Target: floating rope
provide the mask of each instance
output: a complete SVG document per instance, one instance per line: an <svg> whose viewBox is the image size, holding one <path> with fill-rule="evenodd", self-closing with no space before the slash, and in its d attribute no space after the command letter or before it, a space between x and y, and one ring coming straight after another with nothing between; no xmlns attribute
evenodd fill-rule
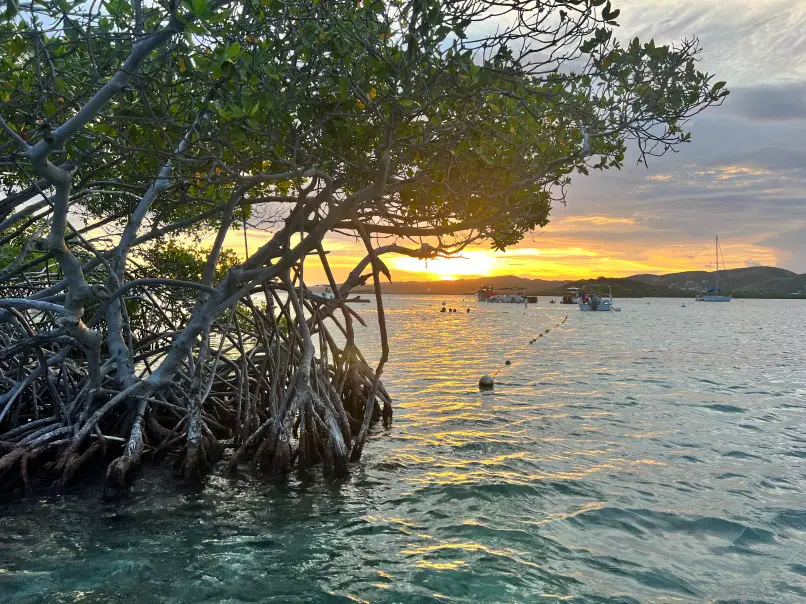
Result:
<svg viewBox="0 0 806 604"><path fill-rule="evenodd" d="M551 332L551 328L546 328L545 330L529 341L514 354L517 358L525 349L534 344L541 338ZM493 377L497 377L503 367L512 365L512 361L507 359L504 364L504 365L498 368L493 375ZM568 316L567 314L561 321L557 323L554 327L557 328L566 323ZM486 375L483 377L490 377Z"/></svg>

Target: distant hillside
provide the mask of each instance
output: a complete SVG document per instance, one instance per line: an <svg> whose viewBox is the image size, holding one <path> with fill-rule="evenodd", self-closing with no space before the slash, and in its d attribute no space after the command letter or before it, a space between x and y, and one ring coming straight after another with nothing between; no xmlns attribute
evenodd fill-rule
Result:
<svg viewBox="0 0 806 604"><path fill-rule="evenodd" d="M784 278L766 281L750 286L744 286L733 291L737 297L768 297L772 298L789 297L806 297L806 275L796 275L789 278Z"/></svg>
<svg viewBox="0 0 806 604"><path fill-rule="evenodd" d="M679 289L656 284L647 283L632 277L624 278L608 278L604 277L594 280L590 279L567 282L559 286L540 291L538 295L555 296L561 295L566 287L581 287L586 284L601 283L608 284L611 288L614 297L629 298L652 297L693 297L692 293Z"/></svg>
<svg viewBox="0 0 806 604"><path fill-rule="evenodd" d="M781 268L764 266L733 269L719 272L719 282L720 288L730 292L737 297L797 297L801 294L806 296L806 275L800 275ZM663 286L691 293L695 293L714 286L715 280L715 272L701 271L688 271L663 275L640 274L630 278L654 285Z"/></svg>
<svg viewBox="0 0 806 604"><path fill-rule="evenodd" d="M497 289L510 288L524 288L530 294L557 296L567 287L578 287L597 280L585 280L567 281L532 279L510 276L468 278L451 281L437 281L385 283L381 287L385 293L398 294L469 295L483 285L490 285ZM719 272L720 286L736 297L765 298L806 298L806 274L800 275L790 271L774 267L749 267ZM604 278L598 279L611 285L615 297L694 297L697 293L714 286L714 272L702 271L688 271L663 275L641 274L625 278ZM361 287L354 291L365 293L372 292L372 287Z"/></svg>
<svg viewBox="0 0 806 604"><path fill-rule="evenodd" d="M382 292L393 294L422 294L445 295L472 295L479 287L488 284L498 289L509 288L525 288L530 295L549 288L562 286L566 281L555 281L536 279L530 279L512 276L498 276L494 277L483 277L460 279L454 281L396 282L382 284ZM372 287L366 286L353 290L359 293L368 293L373 291Z"/></svg>
<svg viewBox="0 0 806 604"><path fill-rule="evenodd" d="M753 287L765 282L781 279L786 279L799 276L797 274L787 270L774 267L750 267L729 270L720 272L719 276L722 283L730 286L735 289L746 287ZM714 281L714 272L702 271L688 271L663 275L641 274L635 275L631 278L652 284L683 289L690 288L698 290L708 287L713 287Z"/></svg>

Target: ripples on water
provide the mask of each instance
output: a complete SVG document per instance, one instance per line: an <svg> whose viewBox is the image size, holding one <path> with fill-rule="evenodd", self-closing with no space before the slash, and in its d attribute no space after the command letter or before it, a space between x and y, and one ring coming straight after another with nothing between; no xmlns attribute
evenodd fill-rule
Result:
<svg viewBox="0 0 806 604"><path fill-rule="evenodd" d="M586 313L542 299L538 306L488 305L446 297L447 304L470 312L438 314L441 298L387 297L393 356L384 381L397 402L394 429L375 435L349 480L340 484L315 475L293 477L281 488L245 478L213 477L200 493L165 485L161 469L145 471L128 502L102 503L97 491L79 492L62 499L20 502L0 507L0 600L11 602L123 601L128 602L350 602L504 602L565 600L579 602L759 601L788 602L806 600L806 345L802 301L760 301L680 305L679 300L621 301L622 313ZM495 392L481 395L476 386L481 373L499 372ZM366 332L363 345L372 357L379 349L372 332ZM533 346L528 341L550 328Z"/></svg>

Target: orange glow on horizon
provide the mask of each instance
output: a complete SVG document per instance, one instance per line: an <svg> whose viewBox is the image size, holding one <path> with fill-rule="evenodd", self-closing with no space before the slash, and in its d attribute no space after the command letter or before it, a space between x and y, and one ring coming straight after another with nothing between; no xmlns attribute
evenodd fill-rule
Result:
<svg viewBox="0 0 806 604"><path fill-rule="evenodd" d="M406 256L395 256L389 259L388 264L397 272L421 275L429 280L456 280L461 277L478 276L493 276L498 260L488 250L480 249L465 252L459 256L452 258L438 258L427 260L422 260Z"/></svg>
<svg viewBox="0 0 806 604"><path fill-rule="evenodd" d="M494 251L488 248L467 248L458 257L423 260L401 255L388 255L383 258L392 273L393 281L449 281L466 278L502 276L514 276L562 281L595 278L602 276L616 278L646 273L663 274L687 271L712 270L714 263L713 239L654 242L650 231L640 240L632 241L636 233L642 234L644 227L641 219L600 216L574 216L555 221L549 228L505 252ZM754 240L719 239L728 269L756 265L775 266L786 257L785 251L755 243L766 236L762 233ZM337 280L343 280L366 254L363 244L340 237L326 238L324 246L329 252L328 261ZM305 264L306 281L325 282L326 278L318 258L310 257ZM271 238L271 233L250 229L248 238L250 253ZM242 232L234 232L229 235L224 245L243 257L244 249Z"/></svg>
<svg viewBox="0 0 806 604"><path fill-rule="evenodd" d="M643 274L660 274L713 269L714 260L712 244L703 243L697 248L679 245L666 246L657 250L630 250L628 246L598 245L587 247L577 244L566 247L537 248L533 247L513 248L504 253L485 249L475 249L464 252L460 258L443 258L427 262L407 257L391 257L386 261L397 281L418 280L454 280L461 278L503 276L507 275L554 280L567 280L588 279L604 276L615 278ZM749 265L775 266L778 262L775 250L743 242L722 245L727 268L742 268Z"/></svg>

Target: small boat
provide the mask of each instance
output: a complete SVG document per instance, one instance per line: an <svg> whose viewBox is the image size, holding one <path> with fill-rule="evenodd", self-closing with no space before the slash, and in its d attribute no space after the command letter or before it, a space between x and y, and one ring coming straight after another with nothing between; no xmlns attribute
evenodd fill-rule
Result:
<svg viewBox="0 0 806 604"><path fill-rule="evenodd" d="M613 299L611 286L607 284L592 284L581 287L578 305L581 311L609 311L613 310Z"/></svg>
<svg viewBox="0 0 806 604"><path fill-rule="evenodd" d="M685 302L684 301L681 305L682 308L685 308L686 306Z"/></svg>
<svg viewBox="0 0 806 604"><path fill-rule="evenodd" d="M537 304L538 302L538 296L527 296L527 300L529 304Z"/></svg>
<svg viewBox="0 0 806 604"><path fill-rule="evenodd" d="M557 301L553 299L551 300L550 301L551 304L555 304L556 302Z"/></svg>
<svg viewBox="0 0 806 604"><path fill-rule="evenodd" d="M566 288L565 292L562 297L561 302L563 304L577 304L579 301L579 296L580 288L574 287Z"/></svg>
<svg viewBox="0 0 806 604"><path fill-rule="evenodd" d="M733 298L730 296L721 295L719 288L711 288L699 294L695 299L695 301L708 302L730 302Z"/></svg>
<svg viewBox="0 0 806 604"><path fill-rule="evenodd" d="M715 241L716 255L717 264L716 262L715 281L715 286L699 294L695 299L695 301L709 302L730 302L732 298L730 295L723 295L720 293L719 282L719 261L721 254L721 249L719 245L718 234ZM723 269L726 270L723 257L722 261Z"/></svg>
<svg viewBox="0 0 806 604"><path fill-rule="evenodd" d="M330 300L335 298L336 296L332 289L329 285L317 285L310 288L310 292L318 297Z"/></svg>
<svg viewBox="0 0 806 604"><path fill-rule="evenodd" d="M477 301L486 301L486 298L494 293L492 286L488 285L483 285L476 290L476 297Z"/></svg>

